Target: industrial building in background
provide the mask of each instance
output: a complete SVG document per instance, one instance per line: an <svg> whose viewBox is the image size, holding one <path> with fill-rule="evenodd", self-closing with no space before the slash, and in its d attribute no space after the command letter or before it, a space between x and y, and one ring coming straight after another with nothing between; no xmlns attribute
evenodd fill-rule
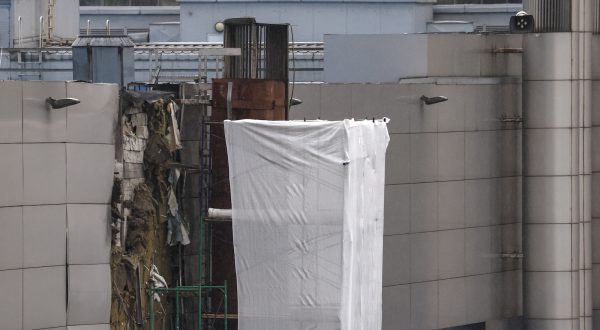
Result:
<svg viewBox="0 0 600 330"><path fill-rule="evenodd" d="M382 284L382 329L600 329L600 249L600 176L600 103L599 99L600 0L447 1L413 0L345 2L243 1L238 3L197 1L157 2L160 6L107 6L110 1L85 1L94 6L78 6L70 1L0 1L0 31L0 79L20 81L3 83L0 92L7 101L0 108L0 151L16 157L1 157L0 193L0 219L10 230L0 232L0 289L16 299L0 301L0 329L104 329L188 328L219 329L237 327L237 284L231 225L229 171L222 124L224 119L327 120L392 118L387 125L390 138L386 159ZM72 177L100 177L76 171L93 165L69 165L70 156L79 152L106 172L106 153L90 149L115 148L114 188L110 202L102 179L102 195L70 194ZM47 234L58 228L56 239L36 242L28 238L35 233L36 209L51 203L57 210ZM87 228L71 228L81 214L95 226L105 225L109 243L88 239ZM114 142L84 118L92 113L92 122L109 121L110 110L119 113ZM77 310L74 301L88 302L89 293L79 279L95 278L99 308ZM81 204L109 204L113 212L108 217L81 210ZM101 94L87 96L106 87L111 106L87 108ZM58 164L62 152L67 165L41 177L39 164ZM113 86L63 82L74 79L115 84L126 90L118 97ZM38 291L68 304L52 304L34 300ZM72 103L71 97L82 103L50 110L55 102ZM54 246L64 254L38 257L39 250L54 251ZM104 291L108 265L111 270L110 292ZM66 189L64 197L46 180ZM52 200L46 200L45 189L52 190ZM39 286L40 279L57 285Z"/></svg>

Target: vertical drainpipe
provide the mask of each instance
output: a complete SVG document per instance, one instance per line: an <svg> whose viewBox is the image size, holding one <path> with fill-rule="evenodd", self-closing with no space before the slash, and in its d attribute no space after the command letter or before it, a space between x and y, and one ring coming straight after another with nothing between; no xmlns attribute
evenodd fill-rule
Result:
<svg viewBox="0 0 600 330"><path fill-rule="evenodd" d="M528 329L539 329L592 330L591 268L591 60L592 0L524 0L524 9L535 16L537 33L524 35L523 92L524 118L524 245L525 249L524 276L524 314ZM571 15L565 15L569 10Z"/></svg>

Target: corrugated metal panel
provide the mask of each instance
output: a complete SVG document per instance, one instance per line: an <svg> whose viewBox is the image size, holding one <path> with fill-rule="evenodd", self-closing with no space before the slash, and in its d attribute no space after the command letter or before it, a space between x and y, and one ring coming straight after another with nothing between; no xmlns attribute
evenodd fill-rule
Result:
<svg viewBox="0 0 600 330"><path fill-rule="evenodd" d="M524 2L524 10L535 17L535 32L567 32L571 30L571 0L528 0Z"/></svg>
<svg viewBox="0 0 600 330"><path fill-rule="evenodd" d="M10 47L10 6L0 6L0 47L5 48ZM4 1L0 0L0 4Z"/></svg>

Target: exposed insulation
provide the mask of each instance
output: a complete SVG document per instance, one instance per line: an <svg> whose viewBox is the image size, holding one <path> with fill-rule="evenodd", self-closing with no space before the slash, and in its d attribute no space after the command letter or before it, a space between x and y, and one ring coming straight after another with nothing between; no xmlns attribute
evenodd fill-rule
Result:
<svg viewBox="0 0 600 330"><path fill-rule="evenodd" d="M157 285L156 278L164 278L167 286L174 286L171 266L177 255L168 243L169 229L186 231L185 227L169 226L169 222L185 223L179 214L177 199L174 193L177 182L178 164L174 160L174 148L170 148L172 139L177 129L170 112L175 110L174 106L160 98L164 94L150 93L132 93L125 93L122 98L121 123L123 157L121 171L115 180L119 188L114 190L112 203L113 217L113 237L111 267L113 278L113 292L111 316L111 328L116 329L147 329L147 289ZM158 329L164 327L171 328L168 299L163 299L155 304L155 323ZM154 266L160 276L155 275L151 278L151 271ZM170 235L177 238L181 235Z"/></svg>

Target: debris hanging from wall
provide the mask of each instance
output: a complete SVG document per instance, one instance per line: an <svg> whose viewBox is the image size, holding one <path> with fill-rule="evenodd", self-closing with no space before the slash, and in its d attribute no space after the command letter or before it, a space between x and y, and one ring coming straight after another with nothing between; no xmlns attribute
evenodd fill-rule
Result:
<svg viewBox="0 0 600 330"><path fill-rule="evenodd" d="M147 329L147 288L176 286L177 282L173 280L181 270L173 266L173 261L179 259L178 246L189 244L188 227L181 211L177 188L181 174L181 165L175 161L175 152L181 148L178 126L175 115L177 107L169 98L170 94L162 92L128 92L123 93L121 99L121 155L116 173L112 202L112 222L113 234L111 268L113 277L112 291L111 328L116 329ZM169 301L162 300L155 293L155 318L158 326L171 328Z"/></svg>

